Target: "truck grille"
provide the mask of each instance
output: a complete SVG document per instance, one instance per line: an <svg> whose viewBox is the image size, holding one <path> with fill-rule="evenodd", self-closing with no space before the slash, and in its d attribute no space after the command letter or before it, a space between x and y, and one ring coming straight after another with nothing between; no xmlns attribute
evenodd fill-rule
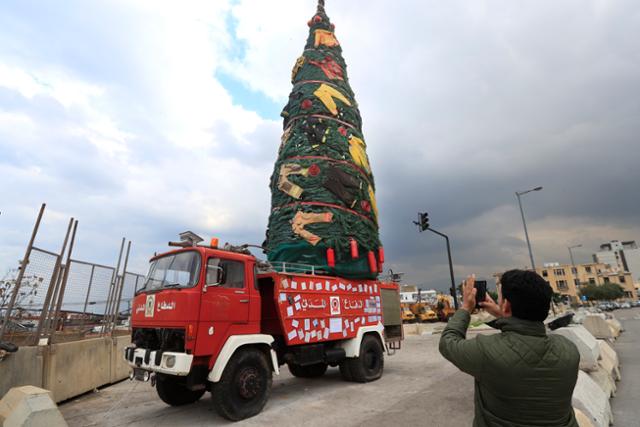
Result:
<svg viewBox="0 0 640 427"><path fill-rule="evenodd" d="M157 350L177 352L184 352L185 348L184 344L185 340L185 329L169 328L133 328L132 333L132 341L137 348L144 348L152 351Z"/></svg>

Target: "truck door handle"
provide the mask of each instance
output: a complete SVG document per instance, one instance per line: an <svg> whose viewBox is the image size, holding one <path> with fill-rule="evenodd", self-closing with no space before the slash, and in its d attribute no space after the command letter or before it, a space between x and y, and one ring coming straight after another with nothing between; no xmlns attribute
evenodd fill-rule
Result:
<svg viewBox="0 0 640 427"><path fill-rule="evenodd" d="M242 299L238 301L241 303L248 303L249 301L249 299Z"/></svg>

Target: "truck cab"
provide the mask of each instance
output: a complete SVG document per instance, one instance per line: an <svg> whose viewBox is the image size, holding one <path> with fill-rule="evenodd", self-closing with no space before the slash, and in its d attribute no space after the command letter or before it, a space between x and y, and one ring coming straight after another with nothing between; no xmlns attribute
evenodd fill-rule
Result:
<svg viewBox="0 0 640 427"><path fill-rule="evenodd" d="M278 374L280 365L287 364L293 375L303 377L323 376L328 366L340 366L341 375L347 380L363 382L375 380L382 375L383 352L398 349L402 332L397 287L375 282L379 308L387 302L386 327L381 316L364 316L346 330L340 329L341 335L329 334L328 316L325 336L318 331L313 340L295 341L287 327L296 320L286 319L279 308L298 300L300 295L279 288L279 283L298 280L337 282L339 278L296 273L292 275L271 270L259 272L259 261L243 247L218 248L214 245L185 244L182 248L151 257L149 271L143 287L137 292L132 305L132 345L125 349L124 357L132 368L131 379L150 381L163 401L171 405L181 405L195 402L207 391L212 391L214 406L221 415L231 420L240 420L259 413L267 401L273 373ZM323 308L336 297L328 287L301 294ZM375 302L377 296L370 294L366 298ZM320 314L316 314L317 320L326 323ZM310 324L305 319L299 318L300 324ZM343 296L345 303L354 301ZM375 304L369 306L369 310L376 310ZM395 344L389 345L391 337Z"/></svg>

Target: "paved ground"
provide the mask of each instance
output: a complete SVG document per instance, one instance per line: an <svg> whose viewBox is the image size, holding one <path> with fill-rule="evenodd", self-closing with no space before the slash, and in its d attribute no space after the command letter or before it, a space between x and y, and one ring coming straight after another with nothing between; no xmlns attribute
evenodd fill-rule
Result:
<svg viewBox="0 0 640 427"><path fill-rule="evenodd" d="M441 357L437 350L438 335L409 336L403 343L404 348L394 356L385 358L384 376L378 381L367 384L346 383L341 380L337 368L330 369L324 377L317 379L300 379L292 377L285 366L279 377L274 377L272 396L263 412L257 416L235 425L242 426L274 425L283 426L325 426L329 425L350 426L428 425L433 426L470 426L473 414L473 382L471 377L461 373ZM204 426L232 424L219 417L213 410L208 392L198 403L175 409L164 404L148 384L128 380L61 405L60 409L70 426Z"/></svg>
<svg viewBox="0 0 640 427"><path fill-rule="evenodd" d="M263 412L254 418L234 424L240 426L260 426L265 425L298 426L303 424L307 427L332 425L347 426L429 425L434 426L471 426L473 414L473 382L471 377L461 373L441 357L437 350L438 335L407 336L402 349L394 356L385 358L385 373L381 380L367 384L346 383L341 380L337 369L330 369L324 377L317 379L300 379L292 377L285 366L279 377L274 377L272 396ZM179 408L169 407L159 400L154 389L147 384L128 380L61 405L60 409L70 426L193 426L232 425L212 411L209 393L195 404ZM616 315L627 329L615 343L621 361L623 379L618 384L618 396L611 400L616 426L638 426L640 418L638 399L640 395L640 308L616 311Z"/></svg>
<svg viewBox="0 0 640 427"><path fill-rule="evenodd" d="M618 354L621 366L622 380L618 383L616 396L611 401L615 426L640 426L640 308L624 310L618 310L613 313L621 322L626 330L618 338L614 346Z"/></svg>

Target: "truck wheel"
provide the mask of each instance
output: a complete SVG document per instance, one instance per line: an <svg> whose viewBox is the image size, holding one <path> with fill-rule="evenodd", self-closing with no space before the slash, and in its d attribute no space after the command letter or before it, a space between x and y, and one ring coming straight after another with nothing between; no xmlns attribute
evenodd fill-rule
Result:
<svg viewBox="0 0 640 427"><path fill-rule="evenodd" d="M157 393L162 401L172 406L179 406L196 402L202 397L205 392L204 389L195 391L191 390L186 387L186 381L184 377L180 377L163 374L156 374L157 378L156 387Z"/></svg>
<svg viewBox="0 0 640 427"><path fill-rule="evenodd" d="M303 366L297 364L289 363L288 366L291 373L293 375L296 377L305 378L313 378L322 376L326 372L328 365L325 363L319 363L311 365Z"/></svg>
<svg viewBox="0 0 640 427"><path fill-rule="evenodd" d="M216 410L221 416L232 421L237 421L254 416L262 410L269 398L272 381L272 373L270 365L262 351L253 348L239 350L230 360L224 370L219 382L213 384L212 393L213 403Z"/></svg>
<svg viewBox="0 0 640 427"><path fill-rule="evenodd" d="M384 364L384 354L382 346L379 340L372 335L365 335L362 340L360 348L360 355L356 358L349 358L344 361L345 369L350 375L350 381L361 382L370 382L378 379L382 376ZM342 365L341 372L342 374Z"/></svg>

